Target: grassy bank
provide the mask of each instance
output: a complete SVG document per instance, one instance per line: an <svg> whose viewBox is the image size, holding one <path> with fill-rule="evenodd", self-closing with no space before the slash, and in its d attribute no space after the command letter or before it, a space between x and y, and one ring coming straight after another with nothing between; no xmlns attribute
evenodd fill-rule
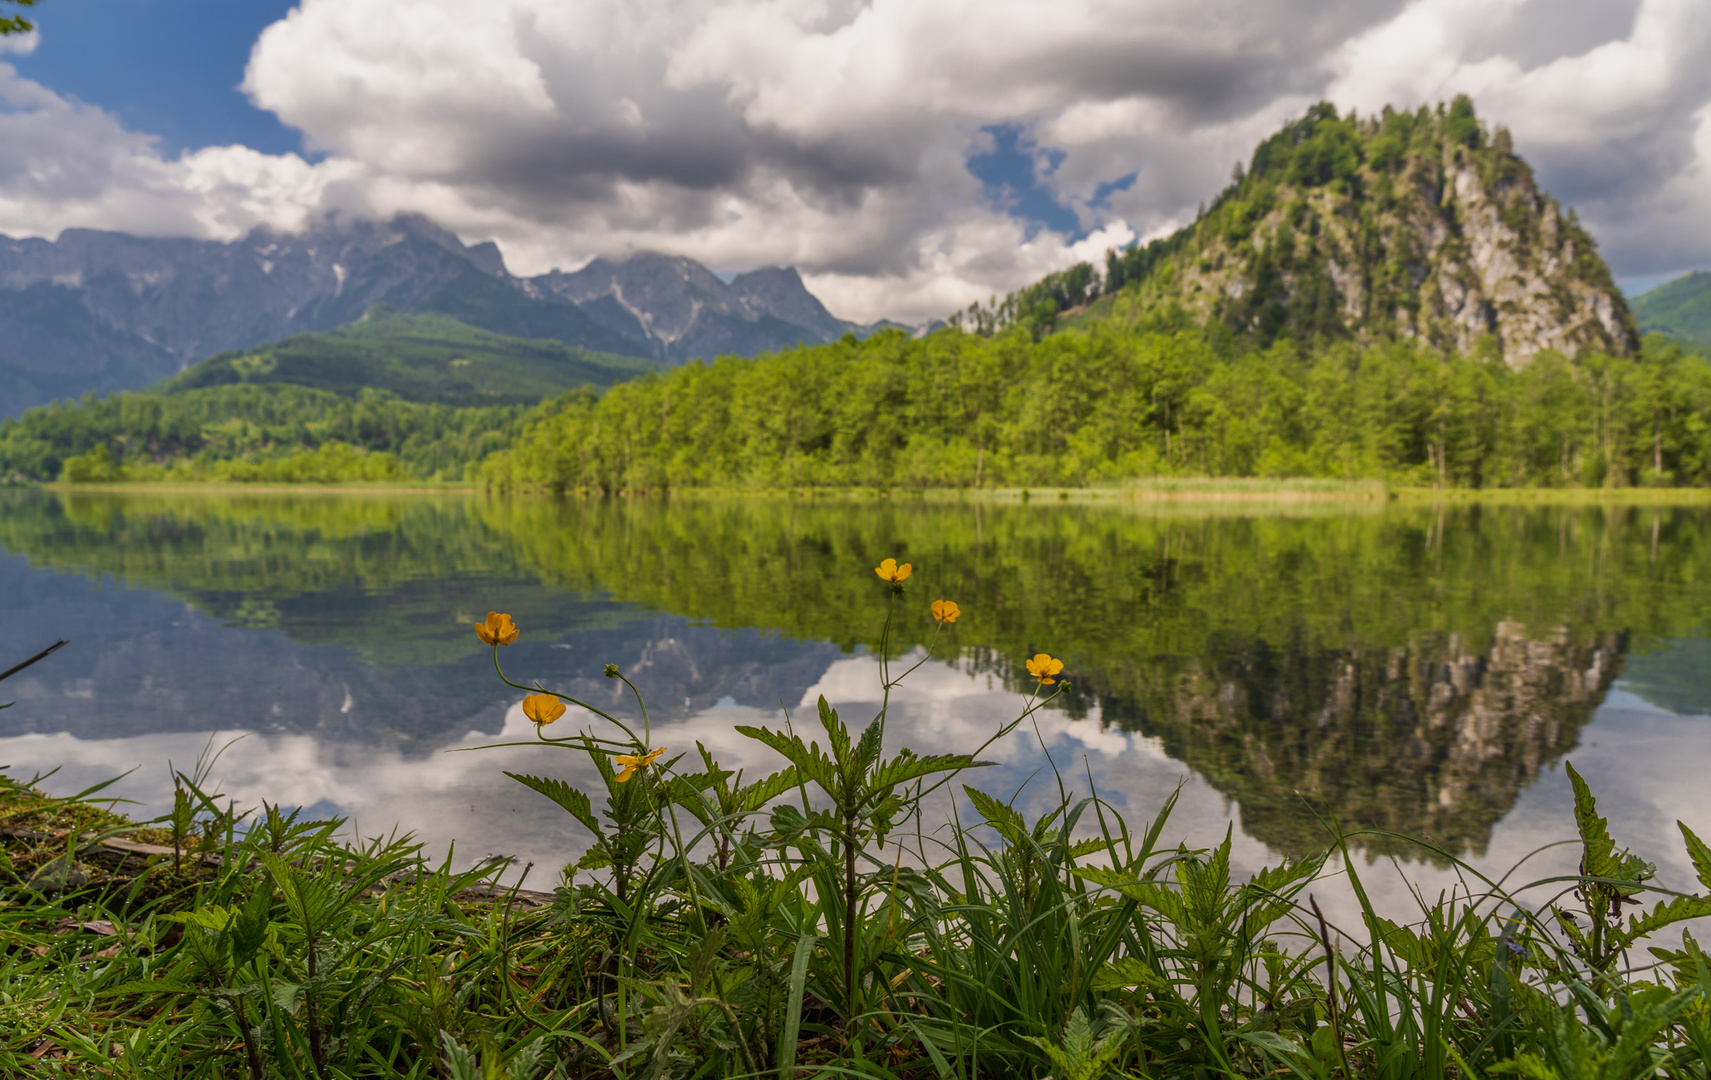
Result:
<svg viewBox="0 0 1711 1080"><path fill-rule="evenodd" d="M1578 487L1444 488L1393 485L1377 479L1193 477L1140 477L1116 485L1095 487L945 488L898 489L869 487L698 488L678 491L610 492L570 491L553 497L675 499L767 499L870 500L887 499L950 502L1165 502L1210 503L1374 502L1386 501L1541 504L1698 505L1711 503L1711 488ZM292 494L337 493L356 494L477 494L493 492L490 485L453 481L377 480L368 482L308 481L294 483L159 479L92 483L48 483L34 486L59 491L103 492ZM553 495L544 489L525 489L508 494L525 497Z"/></svg>
<svg viewBox="0 0 1711 1080"><path fill-rule="evenodd" d="M1467 890L1400 919L1367 903L1358 858L1326 812L1323 851L1238 882L1230 875L1230 841L1205 851L1161 847L1173 799L1149 822L1129 821L1071 777L1057 777L1059 805L1033 821L979 786L981 752L923 758L887 745L884 710L858 731L825 704L787 730L736 729L778 752L783 769L760 779L729 773L700 749L652 747L646 721L630 726L586 704L501 675L525 697L544 776L511 775L568 814L588 835L588 852L545 893L494 888L502 863L457 874L404 839L344 842L342 823L233 807L208 786L206 766L178 776L173 812L139 824L100 808L104 790L50 799L41 780L0 782L0 1073L50 1076L191 1077L511 1077L1247 1077L1706 1077L1711 1048L1711 965L1691 936L1657 933L1711 912L1711 898L1664 891L1645 862L1618 849L1585 786L1571 768L1583 877L1498 885L1465 866ZM1014 730L1064 689L1062 664L1039 654L1026 665L1037 685L993 736ZM565 751L592 759L603 786L585 794L550 776ZM950 784L962 790L960 818L923 822L924 799ZM928 602L906 592L909 567L881 563L893 613ZM1315 897L1352 890L1360 923L1330 925ZM480 624L497 666L518 634L506 615ZM1711 851L1685 825L1681 831L1704 890L1711 890ZM931 609L941 635L953 634L959 611L941 601ZM882 699L912 671L882 664Z"/></svg>

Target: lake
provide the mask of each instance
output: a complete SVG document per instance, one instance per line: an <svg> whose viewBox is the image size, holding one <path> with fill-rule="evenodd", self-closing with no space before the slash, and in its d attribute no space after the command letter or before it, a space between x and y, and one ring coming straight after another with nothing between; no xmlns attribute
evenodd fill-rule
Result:
<svg viewBox="0 0 1711 1080"><path fill-rule="evenodd" d="M1481 868L1505 870L1539 846L1574 835L1564 760L1588 777L1618 841L1659 864L1664 884L1692 885L1675 818L1711 837L1711 633L1711 508L1694 506L1323 503L964 502L872 497L553 500L414 495L50 492L0 491L0 659L10 664L62 636L72 644L0 687L0 761L18 779L59 768L45 786L59 794L134 769L114 789L146 817L171 806L170 772L224 749L208 771L215 789L244 807L266 801L349 818L363 836L405 830L466 865L488 854L519 855L543 889L583 842L567 815L503 775L504 768L592 780L578 756L535 746L456 752L533 734L470 625L491 609L511 613L523 636L500 654L511 677L562 689L628 717L637 709L601 667L615 662L647 695L655 745L692 753L699 740L730 766L769 770L777 759L731 730L736 723L807 724L822 693L856 724L872 716L888 591L871 569L888 555L916 566L893 633L894 652L920 660L934 633L928 602L950 597L965 613L893 699L890 742L926 752L968 752L1016 712L1032 684L1020 662L1038 650L1064 658L1071 689L1031 724L990 748L969 782L1028 808L1057 804L1058 786L1098 792L1137 825L1182 786L1169 837L1210 844L1233 828L1236 865L1246 869L1324 846L1327 820L1370 833L1356 840L1389 894L1456 887L1455 868L1389 833L1423 838ZM1536 856L1527 876L1573 871L1576 848Z"/></svg>

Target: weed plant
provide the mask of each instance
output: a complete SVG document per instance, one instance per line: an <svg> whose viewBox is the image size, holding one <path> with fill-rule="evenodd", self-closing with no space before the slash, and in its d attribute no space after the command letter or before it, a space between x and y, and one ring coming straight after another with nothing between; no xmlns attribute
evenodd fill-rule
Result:
<svg viewBox="0 0 1711 1080"><path fill-rule="evenodd" d="M1582 860L1577 874L1512 888L1461 865L1468 888L1399 920L1369 899L1345 834L1328 820L1324 852L1238 880L1230 868L1231 836L1207 850L1161 844L1175 798L1141 824L1059 775L1057 806L1034 820L975 784L984 751L1064 692L1063 662L1041 653L1026 662L1035 688L973 753L927 757L891 747L885 723L891 691L925 660L899 671L891 636L912 568L881 563L891 611L879 644L882 705L858 731L822 698L810 723L736 729L778 753L782 769L754 779L721 767L710 751L654 747L643 694L615 665L604 670L635 693L639 724L503 673L499 650L519 636L509 616L492 612L477 630L537 730L529 745L587 756L602 784L591 796L550 775L510 774L573 816L591 842L550 895L497 886L503 862L457 872L404 837L347 842L341 820L309 821L271 805L247 814L211 788L211 759L177 774L173 812L141 825L101 807L108 784L56 799L33 781L0 780L0 1075L323 1080L363 1077L523 1080L578 1077L1187 1078L1282 1076L1328 1080L1517 1076L1553 1080L1711 1077L1711 962L1690 932L1662 946L1659 931L1711 913L1711 898L1662 889L1649 862L1616 846L1585 782L1569 767ZM1311 891L1347 887L1359 902L1360 926L1332 926ZM953 784L966 800L939 829L923 821L930 797ZM1711 850L1684 824L1680 830L1703 890L1711 891ZM940 633L954 633L958 606L942 599L930 607ZM591 719L583 730L549 735L574 707Z"/></svg>

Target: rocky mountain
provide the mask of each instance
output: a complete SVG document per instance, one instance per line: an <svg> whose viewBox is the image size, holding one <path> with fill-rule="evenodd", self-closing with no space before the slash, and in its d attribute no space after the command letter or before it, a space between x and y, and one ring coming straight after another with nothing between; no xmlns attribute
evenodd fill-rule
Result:
<svg viewBox="0 0 1711 1080"><path fill-rule="evenodd" d="M1105 716L1160 739L1164 748L1242 805L1244 829L1276 850L1300 855L1323 847L1322 807L1330 807L1346 829L1379 829L1430 839L1450 852L1483 854L1493 828L1545 766L1569 751L1623 668L1628 644L1623 634L1578 632L1562 626L1542 633L1502 620L1478 647L1456 633L1418 632L1407 645L1393 648L1278 652L1257 642L1232 651L1221 664L1195 659L1178 672L1159 679L1157 696L1144 707L1101 696ZM1367 836L1360 846L1419 858L1420 849Z"/></svg>
<svg viewBox="0 0 1711 1080"><path fill-rule="evenodd" d="M1321 103L1259 145L1247 167L1238 165L1231 183L1191 225L1164 239L1109 255L1103 281L1090 265L1065 271L1009 298L997 310L966 313L977 326L1019 321L1040 325L1101 297L1082 318L1179 309L1264 345L1284 335L1296 340L1415 341L1465 353L1489 347L1517 368L1540 351L1630 353L1638 346L1637 324L1588 233L1537 182L1503 127L1490 132L1477 118L1470 100L1462 96L1449 106L1360 118Z"/></svg>
<svg viewBox="0 0 1711 1080"><path fill-rule="evenodd" d="M56 240L0 238L0 417L57 398L146 386L208 355L350 324L377 302L408 312L433 310L497 334L555 340L578 348L675 363L729 352L743 355L870 330L835 318L807 291L794 269L764 268L726 282L691 260L642 252L620 262L601 259L574 273L554 272L527 280L510 274L495 243L468 245L421 216L402 216L387 222L329 219L297 235L260 230L231 243L68 229Z"/></svg>

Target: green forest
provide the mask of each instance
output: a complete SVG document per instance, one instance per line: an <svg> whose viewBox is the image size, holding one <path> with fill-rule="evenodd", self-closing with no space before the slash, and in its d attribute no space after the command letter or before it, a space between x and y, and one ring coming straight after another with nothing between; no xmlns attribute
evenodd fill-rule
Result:
<svg viewBox="0 0 1711 1080"><path fill-rule="evenodd" d="M749 360L725 359L623 384L604 394L560 397L537 410L518 443L485 462L484 475L498 487L615 492L697 487L774 488L862 485L882 488L1100 486L1150 476L1381 478L1394 484L1477 488L1711 484L1711 365L1661 337L1649 337L1637 357L1588 356L1577 362L1544 352L1517 373L1494 356L1442 354L1408 344L1243 347L1214 331L1126 310L1120 303L1113 319L1035 340L1021 327L988 337L948 330L917 341L897 332Z"/></svg>
<svg viewBox="0 0 1711 1080"><path fill-rule="evenodd" d="M335 482L390 480L464 480L476 462L511 443L530 411L519 405L465 407L407 401L383 391L365 390L352 397L300 386L276 384L233 384L167 394L125 393L51 405L0 422L0 481L52 481L111 483L120 481Z"/></svg>
<svg viewBox="0 0 1711 1080"><path fill-rule="evenodd" d="M1397 486L1512 487L1694 486L1711 485L1711 361L1653 334L1635 357L1588 356L1574 362L1548 351L1517 372L1494 356L1442 354L1406 343L1333 343L1305 350L1288 338L1259 349L1183 319L1149 317L1119 298L1111 319L1035 339L1022 327L985 337L948 328L921 340L894 332L752 359L727 358L646 376L600 393L584 387L535 406L453 407L367 389L354 396L297 386L236 384L161 394L123 394L49 406L0 423L0 476L19 481L209 480L246 481L483 480L503 489L654 492L683 488L1107 486L1154 476L1377 478Z"/></svg>

